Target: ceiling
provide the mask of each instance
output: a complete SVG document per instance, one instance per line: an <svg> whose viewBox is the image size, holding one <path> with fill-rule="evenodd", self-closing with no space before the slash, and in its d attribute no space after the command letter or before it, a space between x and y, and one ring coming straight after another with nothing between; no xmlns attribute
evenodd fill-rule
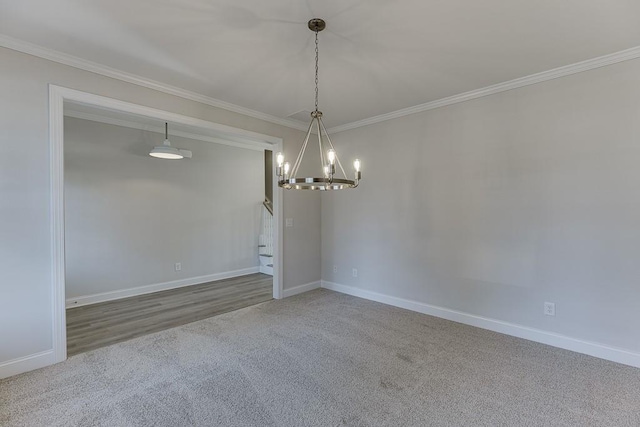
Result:
<svg viewBox="0 0 640 427"><path fill-rule="evenodd" d="M0 0L0 33L15 38L281 118L313 108L313 35L305 25L312 16L326 19L328 28L320 34L320 105L327 127L337 126L634 47L640 45L640 0L309 0L93 0Z"/></svg>

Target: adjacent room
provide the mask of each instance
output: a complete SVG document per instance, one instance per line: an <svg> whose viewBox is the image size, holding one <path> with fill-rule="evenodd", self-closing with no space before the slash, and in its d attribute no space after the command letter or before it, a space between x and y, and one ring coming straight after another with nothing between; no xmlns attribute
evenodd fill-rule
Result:
<svg viewBox="0 0 640 427"><path fill-rule="evenodd" d="M0 313L0 426L640 426L640 18L640 2L585 0L523 2L425 1L149 1L0 0Z"/></svg>
<svg viewBox="0 0 640 427"><path fill-rule="evenodd" d="M71 104L65 106L64 132L65 256L65 290L67 329L67 355L72 355L270 300L273 294L273 245L272 208L265 180L265 160L271 161L271 152L260 146L244 145L206 135L203 129L171 124L154 119Z"/></svg>

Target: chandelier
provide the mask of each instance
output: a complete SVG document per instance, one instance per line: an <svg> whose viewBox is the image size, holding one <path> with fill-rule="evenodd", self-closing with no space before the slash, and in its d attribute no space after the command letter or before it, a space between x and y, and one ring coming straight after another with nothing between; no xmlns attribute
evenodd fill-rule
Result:
<svg viewBox="0 0 640 427"><path fill-rule="evenodd" d="M276 160L277 164L276 173L278 177L278 186L287 189L324 190L336 190L357 187L361 178L360 160L356 159L353 164L355 171L353 180L348 179L343 167L322 120L322 112L318 110L318 33L327 27L325 21L315 17L308 22L308 28L315 33L315 109L311 114L311 121L300 151L293 166L286 162L282 153L277 153ZM298 171L302 162L309 141L314 130L317 134L320 157L320 171L321 177L298 177ZM337 174L336 165L341 173Z"/></svg>

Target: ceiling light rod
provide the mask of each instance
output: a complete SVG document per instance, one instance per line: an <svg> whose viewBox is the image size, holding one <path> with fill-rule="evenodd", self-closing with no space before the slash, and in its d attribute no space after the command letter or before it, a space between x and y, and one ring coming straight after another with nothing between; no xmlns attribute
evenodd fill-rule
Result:
<svg viewBox="0 0 640 427"><path fill-rule="evenodd" d="M318 59L319 55L318 44L318 33L326 28L325 20L314 18L308 22L309 29L315 33L315 109L311 114L311 121L300 151L291 169L289 162L285 162L283 153L277 153L276 160L277 164L276 173L278 177L278 185L283 188L288 189L323 190L334 190L357 187L361 178L361 162L357 158L353 163L355 172L353 181L348 179L335 149L328 134L322 119L323 113L318 110ZM297 177L313 129L317 132L320 155L321 177ZM336 175L336 163L342 174L342 178Z"/></svg>

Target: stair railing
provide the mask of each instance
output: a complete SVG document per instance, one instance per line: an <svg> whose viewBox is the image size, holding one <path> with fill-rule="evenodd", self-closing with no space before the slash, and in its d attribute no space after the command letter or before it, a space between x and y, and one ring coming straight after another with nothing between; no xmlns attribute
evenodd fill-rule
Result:
<svg viewBox="0 0 640 427"><path fill-rule="evenodd" d="M267 197L262 204L263 205L261 223L261 231L259 241L259 255L269 257L273 257L274 249L274 229L273 210L273 206L270 200Z"/></svg>
<svg viewBox="0 0 640 427"><path fill-rule="evenodd" d="M265 196L265 200L263 201L263 205L269 212L273 217L273 203L269 198Z"/></svg>

